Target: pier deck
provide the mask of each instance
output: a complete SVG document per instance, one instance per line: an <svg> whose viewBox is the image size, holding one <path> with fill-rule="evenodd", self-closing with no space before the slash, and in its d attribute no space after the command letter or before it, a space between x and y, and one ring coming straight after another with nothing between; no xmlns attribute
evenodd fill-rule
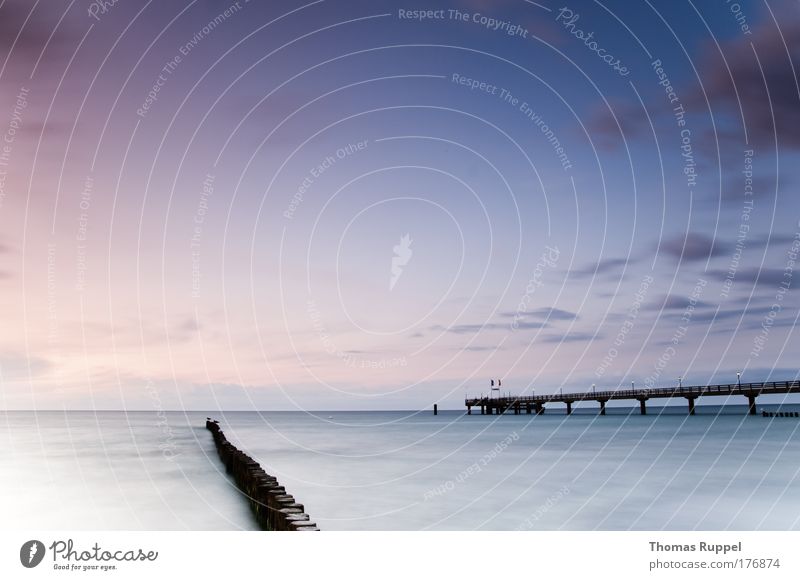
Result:
<svg viewBox="0 0 800 580"><path fill-rule="evenodd" d="M549 395L538 395L511 397L489 397L467 398L465 402L467 413L471 415L473 407L479 407L482 414L501 414L511 410L515 414L521 414L523 410L528 414L543 414L547 403L562 403L566 405L567 414L571 414L573 403L584 401L598 402L601 415L605 415L606 403L612 400L635 400L639 402L641 415L647 413L646 401L650 399L681 397L687 399L689 414L695 414L695 399L704 396L742 396L747 397L750 415L756 415L756 397L769 394L779 394L800 393L800 381L776 381L774 382L740 383L694 386L678 386L673 388L633 389L623 389L574 393L561 393Z"/></svg>

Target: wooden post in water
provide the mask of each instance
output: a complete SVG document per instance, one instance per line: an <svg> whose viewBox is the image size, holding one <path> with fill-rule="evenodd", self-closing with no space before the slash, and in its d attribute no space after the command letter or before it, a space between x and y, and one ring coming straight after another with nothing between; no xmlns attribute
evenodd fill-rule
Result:
<svg viewBox="0 0 800 580"><path fill-rule="evenodd" d="M752 393L751 393L747 395L748 399L749 413L751 415L756 415L756 404L755 400L757 395Z"/></svg>
<svg viewBox="0 0 800 580"><path fill-rule="evenodd" d="M434 404L433 412L434 416L438 415L438 405L436 404Z"/></svg>

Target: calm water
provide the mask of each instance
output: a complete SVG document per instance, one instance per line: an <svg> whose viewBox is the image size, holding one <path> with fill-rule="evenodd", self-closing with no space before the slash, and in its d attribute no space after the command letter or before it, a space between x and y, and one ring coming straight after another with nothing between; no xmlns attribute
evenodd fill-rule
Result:
<svg viewBox="0 0 800 580"><path fill-rule="evenodd" d="M293 493L323 530L380 529L416 530L429 529L800 529L800 419L747 417L744 407L700 407L693 418L676 408L644 417L616 408L603 418L588 410L570 416L464 416L462 412L422 413L387 412L279 413L216 413L229 439L255 457ZM221 467L204 424L207 413L89 412L0 412L0 444L6 452L0 468L0 528L118 529L255 529L248 507Z"/></svg>

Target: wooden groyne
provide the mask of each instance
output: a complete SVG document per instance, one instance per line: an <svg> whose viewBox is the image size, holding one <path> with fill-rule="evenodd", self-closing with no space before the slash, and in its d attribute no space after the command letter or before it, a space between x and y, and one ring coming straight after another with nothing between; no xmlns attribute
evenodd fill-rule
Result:
<svg viewBox="0 0 800 580"><path fill-rule="evenodd" d="M305 512L303 504L296 502L295 498L280 485L276 478L266 473L257 461L237 448L227 440L217 421L207 418L206 427L212 434L220 458L224 464L228 473L232 475L239 489L246 494L252 510L262 530L279 531L318 531L318 527L313 523Z"/></svg>
<svg viewBox="0 0 800 580"><path fill-rule="evenodd" d="M762 411L762 417L792 417L796 418L800 417L800 412L794 411Z"/></svg>

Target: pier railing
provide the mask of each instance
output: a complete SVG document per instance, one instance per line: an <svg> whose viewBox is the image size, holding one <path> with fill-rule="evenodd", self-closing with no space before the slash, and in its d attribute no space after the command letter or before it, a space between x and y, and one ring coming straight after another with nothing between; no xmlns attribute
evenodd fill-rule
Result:
<svg viewBox="0 0 800 580"><path fill-rule="evenodd" d="M471 407L480 407L483 415L488 409L489 415L493 412L502 413L512 408L517 415L523 407L528 414L534 409L538 415L543 412L545 403L559 402L567 404L567 412L571 414L571 405L576 402L587 401L598 401L601 406L601 413L605 415L605 403L612 400L639 400L642 414L646 414L645 401L652 398L661 398L682 397L688 399L690 413L694 414L694 399L703 396L721 396L742 395L748 398L751 414L755 414L755 398L760 395L769 394L777 394L800 393L800 381L774 381L772 382L738 383L653 388L601 390L594 390L583 392L540 395L466 398L465 403L471 415Z"/></svg>

